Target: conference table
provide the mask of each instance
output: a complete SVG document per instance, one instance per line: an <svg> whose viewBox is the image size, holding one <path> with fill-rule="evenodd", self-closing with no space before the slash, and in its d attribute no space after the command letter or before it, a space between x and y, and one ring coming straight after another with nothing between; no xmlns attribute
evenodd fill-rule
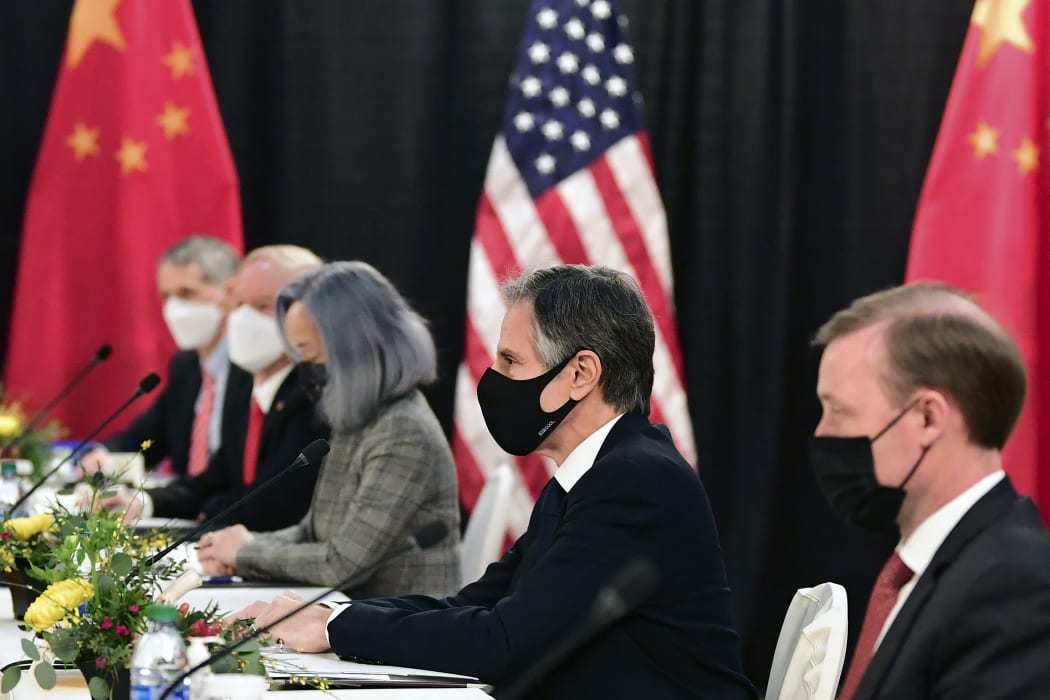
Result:
<svg viewBox="0 0 1050 700"><path fill-rule="evenodd" d="M267 697L285 700L322 700L326 697L347 698L354 700L476 700L489 697L480 687L461 687L457 688L363 688L322 691L312 690L274 690L267 693ZM193 608L201 608L214 600L222 610L235 611L256 600L269 600L283 593L288 587L234 586L198 588L184 595L179 602L188 602ZM21 682L9 695L0 694L0 700L90 700L83 676L77 671L59 671L57 687L46 691L38 687L31 674L24 673ZM25 657L21 647L21 640L30 636L18 628L19 623L14 620L10 590L0 586L0 666ZM303 598L310 598L322 592L320 588L294 588Z"/></svg>

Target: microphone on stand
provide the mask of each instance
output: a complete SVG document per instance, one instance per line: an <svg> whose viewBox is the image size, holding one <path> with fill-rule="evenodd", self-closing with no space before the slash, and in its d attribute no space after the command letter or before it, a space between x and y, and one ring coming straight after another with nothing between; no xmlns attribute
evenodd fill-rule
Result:
<svg viewBox="0 0 1050 700"><path fill-rule="evenodd" d="M198 537L227 515L271 486L277 481L296 469L318 462L330 451L329 443L323 439L318 439L307 445L293 462L285 469L278 472L265 481L251 489L242 497L194 529L180 537L163 549L143 561L143 567L147 568L153 565L175 549L186 542Z"/></svg>
<svg viewBox="0 0 1050 700"><path fill-rule="evenodd" d="M50 470L34 485L13 504L8 511L8 515L14 512L53 475L67 462L90 442L137 399L155 389L160 382L160 377L155 373L150 373L141 380L134 393L122 404L100 425L78 444L69 454Z"/></svg>
<svg viewBox="0 0 1050 700"><path fill-rule="evenodd" d="M530 690L535 683L552 670L573 652L638 606L655 591L662 578L655 565L645 558L638 558L630 562L617 571L609 582L599 590L585 618L536 662L530 666L513 681L505 686L490 689L493 697L503 700L517 700Z"/></svg>
<svg viewBox="0 0 1050 700"><path fill-rule="evenodd" d="M44 417L78 384L100 363L110 356L112 349L109 344L104 344L97 349L89 362L77 373L53 399L38 411L28 423L5 443L0 449L1 456L11 448L18 445L27 434L37 427Z"/></svg>
<svg viewBox="0 0 1050 700"><path fill-rule="evenodd" d="M273 628L309 607L318 603L327 596L349 587L350 583L358 579L367 577L396 558L410 552L426 550L442 541L448 535L449 529L447 524L441 521L433 521L417 529L398 547L387 552L378 562L355 572L335 585L290 611L267 625L255 629L247 636L213 653L205 660L187 669L172 681L156 700L164 700L180 685L188 678L199 670L234 653L238 648L261 636Z"/></svg>

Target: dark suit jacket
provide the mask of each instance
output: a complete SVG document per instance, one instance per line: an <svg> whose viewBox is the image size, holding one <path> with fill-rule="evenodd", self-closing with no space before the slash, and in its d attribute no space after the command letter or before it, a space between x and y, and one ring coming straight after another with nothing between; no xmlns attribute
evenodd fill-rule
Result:
<svg viewBox="0 0 1050 700"><path fill-rule="evenodd" d="M315 406L305 395L300 385L296 367L286 378L278 390L270 411L265 417L262 427L255 480L252 486L245 486L243 479L244 447L253 380L247 373L231 374L225 397L222 446L212 457L206 471L193 477L181 477L169 486L149 491L158 517L205 518L217 514L246 493L290 465L306 445L319 438L327 438L330 430L317 416ZM297 469L215 524L219 526L240 523L255 531L268 531L287 527L300 521L308 509L320 465L313 464Z"/></svg>
<svg viewBox="0 0 1050 700"><path fill-rule="evenodd" d="M195 415L194 408L201 384L200 358L196 351L178 351L173 355L169 365L167 380L154 402L123 431L102 442L111 451L131 452L138 451L145 440L152 440L153 444L144 454L147 466L154 466L169 456L173 472L178 475L186 474L187 469L192 431ZM228 385L247 381L250 393L251 376L239 368L231 365Z"/></svg>
<svg viewBox="0 0 1050 700"><path fill-rule="evenodd" d="M856 691L855 700L882 698L902 700L925 698L1050 698L1050 538L1031 499L1018 496L1008 479L1004 479L970 509L938 550L884 637Z"/></svg>
<svg viewBox="0 0 1050 700"><path fill-rule="evenodd" d="M741 671L740 644L730 616L730 597L713 517L701 481L665 435L638 413L623 416L608 435L594 464L568 494L550 548L541 554L534 547L540 520L535 508L528 529L499 562L491 564L481 579L445 600L416 596L355 601L327 626L333 650L342 655L472 675L499 685L517 678L567 635L579 628L598 592L629 562L645 557L657 567L662 579L657 591L635 609L573 653L534 690L536 696L614 698L681 697L754 698L754 690Z"/></svg>

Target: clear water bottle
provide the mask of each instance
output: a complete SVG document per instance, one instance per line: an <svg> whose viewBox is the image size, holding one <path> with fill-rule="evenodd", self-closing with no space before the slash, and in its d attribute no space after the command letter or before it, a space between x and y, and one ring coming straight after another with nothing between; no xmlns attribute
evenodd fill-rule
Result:
<svg viewBox="0 0 1050 700"><path fill-rule="evenodd" d="M0 512L0 518L20 517L26 514L21 506L18 513L11 512L11 507L23 496L22 483L17 473L17 466L14 460L3 460L0 464Z"/></svg>
<svg viewBox="0 0 1050 700"><path fill-rule="evenodd" d="M163 605L153 605L149 610L149 629L139 640L131 657L130 670L131 689L130 700L157 700L166 689L187 667L187 653L182 637L175 628L176 607ZM167 696L170 700L189 700L189 681L184 681Z"/></svg>

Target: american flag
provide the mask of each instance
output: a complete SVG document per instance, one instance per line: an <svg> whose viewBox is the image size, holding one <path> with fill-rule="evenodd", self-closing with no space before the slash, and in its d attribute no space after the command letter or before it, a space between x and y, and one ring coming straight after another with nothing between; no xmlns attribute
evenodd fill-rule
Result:
<svg viewBox="0 0 1050 700"><path fill-rule="evenodd" d="M667 424L681 452L695 465L695 448L684 387L683 365L677 336L672 298L672 276L665 215L653 173L648 141L642 125L641 102L633 71L634 54L627 40L627 19L611 0L537 0L532 3L500 133L495 138L477 214L470 254L465 354L457 375L453 443L464 504L472 509L488 474L500 464L515 464L520 475L511 510L511 535L524 531L535 498L555 468L537 455L519 458L504 453L488 434L476 396L477 381L493 362L504 308L498 284L523 270L563 263L601 264L624 271L640 282L656 321L655 381L650 419Z"/></svg>

